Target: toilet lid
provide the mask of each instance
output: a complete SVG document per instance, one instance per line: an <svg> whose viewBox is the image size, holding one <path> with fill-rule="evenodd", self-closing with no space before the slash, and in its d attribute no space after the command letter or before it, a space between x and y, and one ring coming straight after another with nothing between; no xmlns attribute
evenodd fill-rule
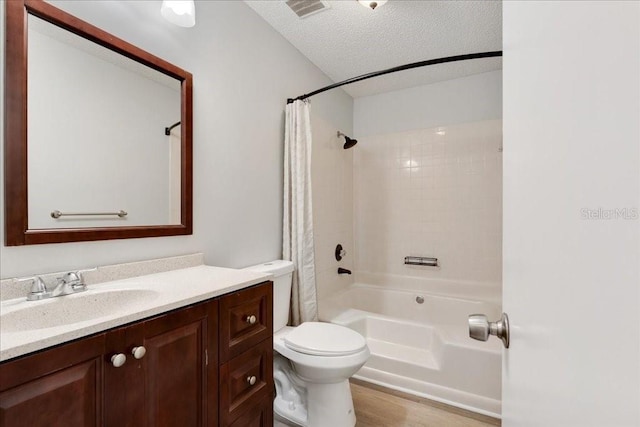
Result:
<svg viewBox="0 0 640 427"><path fill-rule="evenodd" d="M297 352L305 354L323 356L343 356L357 353L366 348L366 341L364 337L358 333L346 327L329 323L317 322L304 322L284 337L284 342L287 347Z"/></svg>

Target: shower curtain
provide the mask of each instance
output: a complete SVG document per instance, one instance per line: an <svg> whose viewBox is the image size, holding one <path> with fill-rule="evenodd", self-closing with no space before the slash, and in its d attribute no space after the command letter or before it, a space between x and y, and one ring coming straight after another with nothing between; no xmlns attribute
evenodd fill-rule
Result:
<svg viewBox="0 0 640 427"><path fill-rule="evenodd" d="M312 142L309 106L309 101L296 100L286 106L284 169L283 247L283 258L292 261L294 265L291 305L291 322L295 326L303 322L317 320L317 308L313 229L311 182L311 162Z"/></svg>

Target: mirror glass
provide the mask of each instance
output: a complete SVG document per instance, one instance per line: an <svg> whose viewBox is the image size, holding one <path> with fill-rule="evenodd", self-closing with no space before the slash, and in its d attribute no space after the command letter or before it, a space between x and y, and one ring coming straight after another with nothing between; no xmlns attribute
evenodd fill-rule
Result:
<svg viewBox="0 0 640 427"><path fill-rule="evenodd" d="M138 226L181 224L181 81L167 75L39 18L28 14L27 133L28 230L69 228Z"/></svg>

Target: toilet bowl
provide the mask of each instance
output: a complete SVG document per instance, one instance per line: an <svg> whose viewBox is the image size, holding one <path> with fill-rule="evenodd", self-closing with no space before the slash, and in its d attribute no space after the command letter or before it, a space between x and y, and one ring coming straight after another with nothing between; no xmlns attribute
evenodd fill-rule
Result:
<svg viewBox="0 0 640 427"><path fill-rule="evenodd" d="M370 352L363 337L356 332L347 328L329 323L307 322L295 328L285 327L274 334L274 350L289 363L274 366L274 378L281 372L290 371L296 379L301 381L304 391L295 395L285 386L281 388L284 393L278 394L279 384L276 383L276 403L273 408L275 412L297 425L312 427L320 426L345 427L353 427L356 420L349 383L349 378L359 370L369 358ZM306 402L306 420L296 412L298 402Z"/></svg>
<svg viewBox="0 0 640 427"><path fill-rule="evenodd" d="M306 322L296 327L286 326L290 303L291 281L293 266L291 262L279 260L247 268L253 270L272 273L274 277L274 380L276 391L274 402L275 425L311 427L354 427L356 420L349 383L349 378L361 368L371 355L364 337L351 329L336 324L317 322Z"/></svg>

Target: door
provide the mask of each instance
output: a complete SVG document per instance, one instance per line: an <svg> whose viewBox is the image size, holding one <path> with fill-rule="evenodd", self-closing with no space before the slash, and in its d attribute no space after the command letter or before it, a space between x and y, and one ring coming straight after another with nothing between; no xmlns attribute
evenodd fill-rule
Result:
<svg viewBox="0 0 640 427"><path fill-rule="evenodd" d="M511 343L503 358L503 426L573 426L588 427L640 426L640 223L637 216L640 202L640 2L532 2L508 1L503 6L504 84L504 188L503 303L511 324Z"/></svg>

